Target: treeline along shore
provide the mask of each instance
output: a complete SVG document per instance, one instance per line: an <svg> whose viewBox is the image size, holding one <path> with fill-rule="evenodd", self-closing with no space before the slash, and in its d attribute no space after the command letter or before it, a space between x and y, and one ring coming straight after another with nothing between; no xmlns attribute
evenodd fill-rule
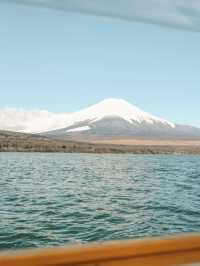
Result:
<svg viewBox="0 0 200 266"><path fill-rule="evenodd" d="M174 145L164 145L150 144L145 145L143 140L142 144L138 143L133 145L121 144L115 144L92 142L94 143L85 142L69 141L52 139L50 138L37 135L19 133L4 131L0 131L0 152L52 152L75 153L95 153L100 154L104 153L123 154L200 154L200 145L190 144L192 145L176 145L176 142L174 140Z"/></svg>

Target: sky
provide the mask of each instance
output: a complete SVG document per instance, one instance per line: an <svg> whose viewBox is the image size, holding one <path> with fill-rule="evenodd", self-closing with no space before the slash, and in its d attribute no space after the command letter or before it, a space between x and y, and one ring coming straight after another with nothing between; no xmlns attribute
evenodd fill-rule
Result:
<svg viewBox="0 0 200 266"><path fill-rule="evenodd" d="M16 112L18 108L30 110L47 110L51 112L73 112L98 102L106 98L122 98L148 112L176 123L200 126L200 109L199 105L200 93L200 33L181 29L171 28L143 23L123 21L119 19L101 17L64 12L54 10L10 4L0 0L0 113L6 108L11 108Z"/></svg>

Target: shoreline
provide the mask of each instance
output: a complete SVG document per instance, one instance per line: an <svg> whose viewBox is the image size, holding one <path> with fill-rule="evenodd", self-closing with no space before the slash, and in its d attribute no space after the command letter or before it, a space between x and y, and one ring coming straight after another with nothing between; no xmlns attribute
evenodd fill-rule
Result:
<svg viewBox="0 0 200 266"><path fill-rule="evenodd" d="M118 154L147 155L200 155L200 147L188 146L131 146L124 146L112 145L114 146L106 145L102 146L100 145L96 146L84 144L84 146L78 144L75 148L70 146L65 148L57 147L54 146L50 147L30 147L32 148L16 147L10 146L6 148L0 148L0 153L10 153L14 152L21 153L55 153L86 154Z"/></svg>
<svg viewBox="0 0 200 266"><path fill-rule="evenodd" d="M111 143L102 143L101 141L85 142L76 141L68 140L61 140L44 137L37 135L25 134L9 132L0 132L0 152L30 152L63 153L104 154L181 154L194 154L200 155L200 149L199 140L195 141L195 140L190 141L182 140L177 141L173 140L141 140L131 140L133 144L130 144L130 139L128 144L119 143L121 141L115 140L110 141ZM174 144L169 146L169 141L170 141ZM112 143L117 141L118 143Z"/></svg>

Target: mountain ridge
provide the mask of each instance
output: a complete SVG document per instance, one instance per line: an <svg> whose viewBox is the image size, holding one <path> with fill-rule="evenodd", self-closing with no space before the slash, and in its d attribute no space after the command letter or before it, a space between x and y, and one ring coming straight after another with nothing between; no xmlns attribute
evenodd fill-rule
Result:
<svg viewBox="0 0 200 266"><path fill-rule="evenodd" d="M109 98L89 107L77 112L72 113L72 117L73 123L82 121L87 120L93 122L95 122L105 117L119 117L131 123L134 121L135 122L139 123L146 122L152 124L154 121L166 124L172 127L174 127L174 123L172 123L164 119L159 118L148 113L143 111L137 107L122 99Z"/></svg>
<svg viewBox="0 0 200 266"><path fill-rule="evenodd" d="M191 126L175 124L164 119L155 116L143 111L137 107L124 100L111 98L102 101L96 104L82 110L69 115L69 119L64 128L49 131L41 133L49 137L55 137L55 138L85 141L112 139L136 139L140 138L145 139L200 139L200 129Z"/></svg>

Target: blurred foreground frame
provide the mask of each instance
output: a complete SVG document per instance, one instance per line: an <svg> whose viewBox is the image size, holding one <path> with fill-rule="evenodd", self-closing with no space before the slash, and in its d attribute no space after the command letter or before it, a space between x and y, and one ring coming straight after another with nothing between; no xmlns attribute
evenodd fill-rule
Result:
<svg viewBox="0 0 200 266"><path fill-rule="evenodd" d="M131 21L154 24L162 26L173 27L173 28L184 29L199 32L200 30L200 0L0 0L0 2L4 2L16 4L20 4L38 7L49 8L69 12L76 12L85 14L89 14L97 16L102 16L124 20Z"/></svg>
<svg viewBox="0 0 200 266"><path fill-rule="evenodd" d="M139 240L117 241L95 244L83 245L72 247L38 250L32 250L4 253L0 254L0 265L3 266L76 266L117 266L121 265L126 266L132 265L133 266L145 266L150 265L155 266L196 265L200 265L200 234L171 236L166 238L151 238Z"/></svg>

